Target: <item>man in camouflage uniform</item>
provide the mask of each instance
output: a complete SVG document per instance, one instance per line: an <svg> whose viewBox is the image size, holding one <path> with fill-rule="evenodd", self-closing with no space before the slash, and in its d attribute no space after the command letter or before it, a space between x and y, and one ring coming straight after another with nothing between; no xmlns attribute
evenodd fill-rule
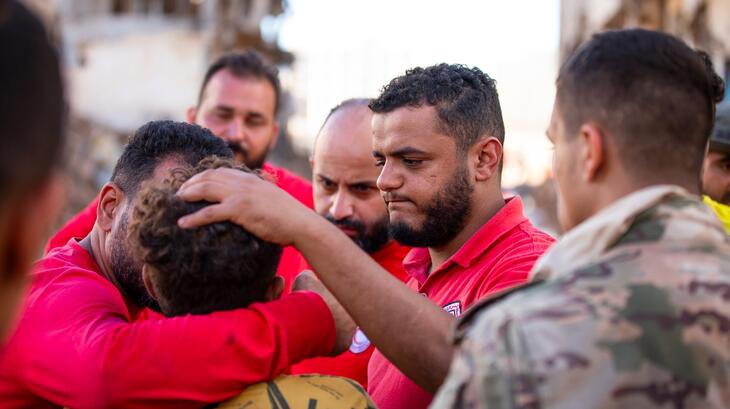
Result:
<svg viewBox="0 0 730 409"><path fill-rule="evenodd" d="M722 94L722 81L713 74L708 59L669 35L641 30L621 30L596 35L565 64L558 79L555 106L548 135L555 146L554 168L559 197L560 220L569 232L534 265L531 284L483 302L465 314L456 331L457 350L449 374L433 404L433 408L730 408L730 245L720 223L700 199L699 176L716 102Z"/></svg>

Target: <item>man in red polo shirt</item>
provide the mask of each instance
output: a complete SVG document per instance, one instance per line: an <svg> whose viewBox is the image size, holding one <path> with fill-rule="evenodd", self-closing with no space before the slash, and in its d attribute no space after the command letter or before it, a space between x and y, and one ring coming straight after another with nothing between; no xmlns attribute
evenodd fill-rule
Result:
<svg viewBox="0 0 730 409"><path fill-rule="evenodd" d="M23 314L0 359L0 406L14 408L38 408L49 407L96 408L199 407L235 396L247 385L274 378L300 359L342 351L349 343L354 329L336 332L345 313L335 308L330 312L326 299L310 292L297 292L265 304L252 304L249 308L169 318L143 313L145 307L160 309L145 289L141 261L129 248L127 227L140 187L148 180L158 182L168 177L172 168L195 165L203 158L212 155L230 159L234 155L219 138L200 126L158 120L141 127L130 140L115 168L111 180L101 190L96 222L90 234L80 241L73 239L65 246L53 250L36 265Z"/></svg>
<svg viewBox="0 0 730 409"><path fill-rule="evenodd" d="M264 61L260 55L254 51L250 51L225 54L211 64L205 75L201 86L197 105L188 109L186 114L188 122L197 124L209 129L217 136L223 139L234 152L236 160L252 169L263 169L279 186L308 207L313 207L311 184L304 179L285 170L265 162L267 155L275 147L280 128L276 118L280 105L280 85L277 67ZM69 239L85 237L91 230L95 221L98 197L83 210L66 223L46 246L46 253L53 248L65 245ZM297 253L292 249L285 249L282 259L283 264L297 262Z"/></svg>
<svg viewBox="0 0 730 409"><path fill-rule="evenodd" d="M534 227L524 216L521 201L516 197L505 201L502 196L500 179L504 128L494 80L476 68L443 64L426 68L416 68L393 80L369 106L375 113L373 120L373 153L381 170L377 185L388 207L391 234L399 243L416 247L406 258L403 264L411 278L405 286L386 272L355 246L342 240L344 235L274 188L250 177L221 170L208 171L189 180L178 193L188 200L221 201L220 207L181 218L180 225L193 226L219 220L231 220L267 240L296 246L307 258L322 281L343 305L377 348L369 364L369 392L380 408L425 408L448 372L453 350L448 339L452 321L479 298L525 281L533 264L554 240Z"/></svg>
<svg viewBox="0 0 730 409"><path fill-rule="evenodd" d="M391 239L388 229L389 225L388 213L376 184L379 173L372 158L372 113L368 107L370 99L349 99L332 109L317 137L312 158L315 211L338 227L383 268L401 281L405 281L407 276L401 263L410 249ZM303 361L292 368L292 373L299 374L315 373L344 376L357 381L367 388L367 366L374 349L362 331L357 331L350 348L340 356L329 358L315 358ZM296 273L309 266L303 265Z"/></svg>

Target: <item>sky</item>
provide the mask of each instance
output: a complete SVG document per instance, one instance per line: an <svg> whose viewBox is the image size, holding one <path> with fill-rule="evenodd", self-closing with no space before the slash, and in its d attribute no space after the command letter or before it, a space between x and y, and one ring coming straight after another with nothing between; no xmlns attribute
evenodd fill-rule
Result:
<svg viewBox="0 0 730 409"><path fill-rule="evenodd" d="M445 62L476 66L496 80L506 127L506 167L504 181L507 186L523 183L539 183L549 171L551 151L544 134L549 121L554 93L554 81L558 66L560 0L478 0L432 1L381 0L357 1L289 0L288 12L275 24L280 24L279 42L282 48L294 52L297 59L291 72L282 76L297 101L297 113L288 125L298 144L306 149L313 139L329 109L345 98L375 96L388 81L413 66L424 66Z"/></svg>

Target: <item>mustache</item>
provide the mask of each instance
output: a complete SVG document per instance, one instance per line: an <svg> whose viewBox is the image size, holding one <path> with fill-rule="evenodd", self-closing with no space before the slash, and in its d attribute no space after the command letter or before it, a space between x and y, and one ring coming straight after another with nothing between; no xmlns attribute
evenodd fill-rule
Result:
<svg viewBox="0 0 730 409"><path fill-rule="evenodd" d="M362 222L352 219L348 219L350 218L337 220L330 215L326 215L325 218L330 222L339 227L351 228L361 232L365 230L365 226Z"/></svg>
<svg viewBox="0 0 730 409"><path fill-rule="evenodd" d="M239 154L245 157L246 158L248 158L249 154L248 149L242 145L234 142L227 142L228 147L232 150L234 154Z"/></svg>
<svg viewBox="0 0 730 409"><path fill-rule="evenodd" d="M406 196L402 195L391 192L386 192L382 194L383 201L384 200L387 204L387 202L398 201L406 201L413 202Z"/></svg>

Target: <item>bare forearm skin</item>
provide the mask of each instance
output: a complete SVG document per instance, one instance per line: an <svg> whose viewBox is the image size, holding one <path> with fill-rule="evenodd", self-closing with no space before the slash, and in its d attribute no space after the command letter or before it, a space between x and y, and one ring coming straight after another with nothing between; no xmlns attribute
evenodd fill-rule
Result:
<svg viewBox="0 0 730 409"><path fill-rule="evenodd" d="M417 384L433 394L446 377L452 357L453 349L449 341L449 333L453 320L452 316L399 281L382 268L336 227L322 218L313 214L306 219L305 227L294 244L304 255L320 279L384 356Z"/></svg>

